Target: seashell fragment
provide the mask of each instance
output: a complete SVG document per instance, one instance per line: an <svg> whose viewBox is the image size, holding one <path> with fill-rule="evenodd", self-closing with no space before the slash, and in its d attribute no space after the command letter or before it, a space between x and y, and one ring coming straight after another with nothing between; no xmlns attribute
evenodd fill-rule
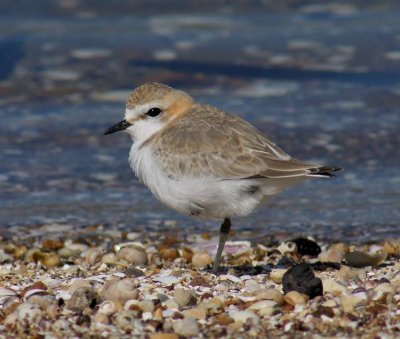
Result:
<svg viewBox="0 0 400 339"><path fill-rule="evenodd" d="M99 301L99 297L96 291L91 287L79 287L79 288L75 290L67 304L67 307L73 311L78 312L84 311L83 310L88 307L93 308L94 308Z"/></svg>
<svg viewBox="0 0 400 339"><path fill-rule="evenodd" d="M203 251L202 252L198 252L193 255L192 259L192 263L194 267L199 268L203 268L208 266L211 265L212 261L212 257L207 252Z"/></svg>
<svg viewBox="0 0 400 339"><path fill-rule="evenodd" d="M136 319L137 315L136 312L129 310L125 310L119 313L118 313L116 317L115 322L119 328L123 331L128 331L139 330L143 327L140 321Z"/></svg>
<svg viewBox="0 0 400 339"><path fill-rule="evenodd" d="M175 333L181 336L186 337L194 337L199 335L200 330L196 319L190 317L188 318L180 319L173 323L173 328Z"/></svg>
<svg viewBox="0 0 400 339"><path fill-rule="evenodd" d="M230 317L236 322L238 322L244 324L250 322L251 322L253 326L258 325L259 321L260 321L259 316L251 311L250 311L244 310L246 311L240 311L230 314Z"/></svg>
<svg viewBox="0 0 400 339"><path fill-rule="evenodd" d="M94 265L95 263L99 262L103 253L103 251L102 249L98 247L93 247L95 248L90 248L86 253L85 257L85 261L90 265Z"/></svg>
<svg viewBox="0 0 400 339"><path fill-rule="evenodd" d="M30 303L24 303L17 307L18 317L18 319L21 325L25 326L29 326L30 324L37 323L42 319L43 315L43 313L41 309L38 305Z"/></svg>
<svg viewBox="0 0 400 339"><path fill-rule="evenodd" d="M103 301L99 306L99 308L98 312L108 315L115 314L113 313L117 312L117 308L114 302L109 300L105 300L107 301Z"/></svg>
<svg viewBox="0 0 400 339"><path fill-rule="evenodd" d="M123 247L122 249L118 251L116 255L118 259L123 260L130 264L142 266L147 264L148 260L147 255L143 248L139 247Z"/></svg>
<svg viewBox="0 0 400 339"><path fill-rule="evenodd" d="M174 292L174 299L179 306L182 307L190 305L195 305L196 303L196 297L195 293L191 290L180 289L176 289Z"/></svg>
<svg viewBox="0 0 400 339"><path fill-rule="evenodd" d="M128 300L133 299L137 299L139 292L136 287L136 283L130 278L125 278L127 279L109 281L104 285L102 290L102 294L105 300L110 300L116 303L120 303L122 305Z"/></svg>

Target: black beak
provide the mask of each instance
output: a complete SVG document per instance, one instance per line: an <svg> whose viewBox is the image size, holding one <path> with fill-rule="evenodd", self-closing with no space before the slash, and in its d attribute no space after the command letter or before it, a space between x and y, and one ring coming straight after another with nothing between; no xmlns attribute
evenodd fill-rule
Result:
<svg viewBox="0 0 400 339"><path fill-rule="evenodd" d="M113 126L107 129L104 133L104 135L112 134L113 133L124 130L132 125L133 124L131 124L125 120L123 120Z"/></svg>

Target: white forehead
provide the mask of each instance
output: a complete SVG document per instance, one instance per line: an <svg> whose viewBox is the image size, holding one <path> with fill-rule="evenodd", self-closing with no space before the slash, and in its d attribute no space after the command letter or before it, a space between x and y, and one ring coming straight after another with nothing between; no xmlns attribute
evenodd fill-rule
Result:
<svg viewBox="0 0 400 339"><path fill-rule="evenodd" d="M125 114L125 119L129 121L130 120L149 111L152 108L161 108L160 106L160 102L158 101L153 101L148 103L137 105L133 108L130 108L126 107Z"/></svg>

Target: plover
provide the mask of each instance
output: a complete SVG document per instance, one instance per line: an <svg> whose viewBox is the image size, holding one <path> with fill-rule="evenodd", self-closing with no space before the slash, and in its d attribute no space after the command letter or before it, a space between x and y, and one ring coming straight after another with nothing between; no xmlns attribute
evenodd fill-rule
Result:
<svg viewBox="0 0 400 339"><path fill-rule="evenodd" d="M265 203L268 198L308 178L315 177L331 177L339 168L307 163L297 160L286 153L248 122L213 106L199 104L190 96L184 92L159 83L147 83L133 90L128 99L124 119L104 132L105 136L120 131L128 132L133 141L129 156L129 162L136 175L162 203L179 212L192 217L201 218L219 218L223 220L220 230L219 242L212 271L217 272L225 242L231 227L231 216L246 216Z"/></svg>

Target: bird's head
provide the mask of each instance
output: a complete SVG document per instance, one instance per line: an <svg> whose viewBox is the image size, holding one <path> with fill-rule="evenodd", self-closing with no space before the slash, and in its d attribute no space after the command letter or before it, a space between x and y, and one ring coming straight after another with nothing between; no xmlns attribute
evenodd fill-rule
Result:
<svg viewBox="0 0 400 339"><path fill-rule="evenodd" d="M130 95L127 102L124 119L105 131L104 135L111 134L123 130L129 133L134 141L140 142L144 142L155 133L159 131L174 119L180 116L190 109L194 104L193 98L181 91L172 88L166 85L158 83L146 83L133 91Z"/></svg>

